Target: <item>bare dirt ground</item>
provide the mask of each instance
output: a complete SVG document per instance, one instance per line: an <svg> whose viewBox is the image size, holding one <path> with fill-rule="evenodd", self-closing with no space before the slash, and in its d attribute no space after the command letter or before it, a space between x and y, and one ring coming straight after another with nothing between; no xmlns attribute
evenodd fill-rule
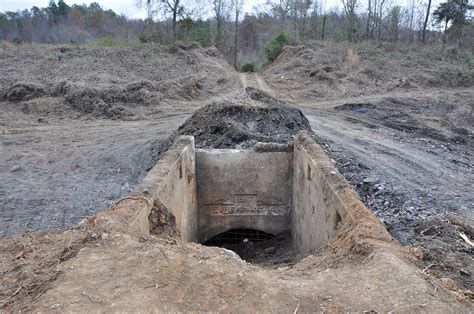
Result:
<svg viewBox="0 0 474 314"><path fill-rule="evenodd" d="M472 275L474 271L473 248L460 237L460 233L466 234L470 238L474 237L473 196L472 150L461 144L454 144L436 140L428 136L421 136L413 132L401 131L386 125L379 119L353 113L340 113L340 107L355 100L346 98L339 105L335 104L319 109L305 107L303 111L307 114L313 129L326 143L328 152L334 160L337 167L357 189L362 199L387 226L388 230L403 244L410 244L423 247L425 266L438 275L454 278L468 289L474 289L474 283ZM421 98L419 103L426 102L426 98ZM377 101L384 102L386 98L382 97ZM404 99L405 95L397 99ZM415 123L415 127L421 124Z"/></svg>
<svg viewBox="0 0 474 314"><path fill-rule="evenodd" d="M113 201L130 192L153 165L152 146L158 140L166 138L195 110L211 99L235 92L239 82L229 65L212 49L205 50L191 44L179 43L173 46L160 48L147 46L108 48L65 46L22 46L15 48L0 49L0 96L0 146L0 174L0 236L10 236L28 230L39 230L71 227L85 217L106 208Z"/></svg>
<svg viewBox="0 0 474 314"><path fill-rule="evenodd" d="M470 290L474 290L474 248L463 240L460 234L474 238L474 204L473 143L474 71L473 66L458 60L449 66L449 56L442 55L432 61L425 50L420 53L406 52L404 59L399 58L403 48L390 51L388 46L370 50L365 46L346 49L331 44L288 48L275 63L264 71L265 89L277 97L288 100L306 114L314 131L339 170L355 187L362 199L385 224L393 236L402 243L420 246L424 252L423 266L436 275L449 277ZM366 79L367 73L373 71L380 73L380 80ZM331 80L314 77L318 75L331 76ZM436 76L435 67L440 73ZM356 79L359 86L353 85Z"/></svg>
<svg viewBox="0 0 474 314"><path fill-rule="evenodd" d="M125 232L119 217L112 212L108 219L108 214L94 217L89 224L61 233L27 234L17 238L6 239L0 243L4 257L0 261L2 302L0 306L7 311L45 311L76 312L155 311L173 312L198 311L227 311L252 312L256 310L267 312L331 312L340 313L357 311L388 312L393 311L412 312L469 313L469 308L467 304L456 301L457 294L449 295L440 283L432 282L412 264L401 261L397 253L373 249L370 241L358 240L358 253L350 248L337 253L348 257L335 262L333 255L335 250L320 256L310 256L292 267L269 268L246 263L227 250L215 247L208 247L193 243L180 243L173 238L137 235ZM98 227L100 221L105 222L111 219L115 227Z"/></svg>
<svg viewBox="0 0 474 314"><path fill-rule="evenodd" d="M400 52L398 60L408 63L402 67L380 58L380 54L368 55L356 49L324 50L305 47L303 60L288 51L261 75L236 73L212 50L181 44L170 47L97 48L66 46L40 46L0 49L0 90L1 98L0 129L0 236L13 236L25 230L68 228L87 216L107 208L113 201L128 193L141 179L153 164L153 146L168 136L198 108L218 99L233 99L241 86L258 88L278 98L289 101L305 113L319 141L325 148L339 170L356 188L361 198L386 225L391 234L403 244L410 244L421 248L423 257L418 266L399 263L398 259L385 252L366 251L353 262L333 263L338 272L327 271L324 259L314 256L288 268L266 264L267 258L257 261L262 267L246 264L220 249L166 239L145 238L108 230L75 230L37 234L29 233L2 241L2 305L9 310L132 310L129 300L135 300L133 311L141 304L146 311L159 298L162 310L175 311L203 310L277 311L413 311L468 312L440 289L439 277L444 284L474 290L473 248L460 237L460 232L473 240L473 218L472 98L472 68L461 66L456 59L443 60L442 67L449 73L442 77L430 67L430 82L421 70L412 66L426 59L412 52ZM384 291L373 286L374 279L392 284L394 290ZM65 282L74 283L74 277L91 284L83 291L74 285L64 286ZM395 287L411 292L412 298L408 301ZM368 73L371 62L378 64L375 74ZM350 295L338 288L346 281ZM23 279L19 286L8 280ZM462 298L472 302L472 292ZM400 56L409 54L413 64ZM304 60L309 56L318 66ZM334 61L326 56L339 56ZM354 85L356 76L362 81Z"/></svg>
<svg viewBox="0 0 474 314"><path fill-rule="evenodd" d="M85 217L95 213L100 208L104 209L115 200L128 193L141 179L153 164L151 153L151 143L157 138L163 138L169 135L172 129L184 121L183 113L176 115L163 115L160 119L149 121L69 121L65 124L14 126L10 126L2 131L2 153L0 158L2 177L2 181L0 185L1 211L0 231L2 236L12 235L25 230L39 230L65 228L75 224Z"/></svg>

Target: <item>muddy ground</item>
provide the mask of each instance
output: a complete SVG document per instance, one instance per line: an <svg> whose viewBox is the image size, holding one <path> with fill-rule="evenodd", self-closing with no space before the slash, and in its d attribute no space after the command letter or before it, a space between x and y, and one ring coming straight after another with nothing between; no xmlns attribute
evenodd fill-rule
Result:
<svg viewBox="0 0 474 314"><path fill-rule="evenodd" d="M441 58L448 75L440 77L430 64L425 67L416 65L427 61L426 55L412 51L394 51L391 60L381 59L383 48L353 48L351 53L345 47L306 47L298 53L287 52L261 75L249 74L238 76L214 51L188 45L159 48L145 45L136 47L28 46L0 49L0 90L1 98L0 127L1 144L0 167L0 236L11 236L24 231L71 227L85 216L104 209L138 183L153 163L156 148L198 108L212 102L234 99L241 93L240 86L259 88L278 99L286 100L304 112L319 141L325 148L339 170L356 188L361 198L386 225L391 234L402 243L421 247L425 258L420 266L432 275L452 278L466 289L474 290L473 248L460 237L460 232L473 239L473 159L472 154L473 114L472 68L453 57ZM408 54L411 58L394 58ZM377 73L365 73L373 68ZM336 61L327 56L338 56Z"/></svg>

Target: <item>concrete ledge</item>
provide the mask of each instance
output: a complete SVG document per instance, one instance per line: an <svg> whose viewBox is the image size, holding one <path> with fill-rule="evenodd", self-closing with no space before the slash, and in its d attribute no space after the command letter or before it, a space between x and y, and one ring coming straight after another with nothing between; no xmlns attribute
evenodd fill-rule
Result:
<svg viewBox="0 0 474 314"><path fill-rule="evenodd" d="M362 203L353 189L333 165L324 150L305 132L299 132L295 138L294 159L293 193L292 204L293 208L292 215L292 235L295 246L301 253L311 253L326 244L332 243L336 236L338 226L343 225L347 227L357 225L362 229L364 224L367 228L374 229L372 233L378 238L388 241L393 241L385 228L370 210Z"/></svg>
<svg viewBox="0 0 474 314"><path fill-rule="evenodd" d="M143 196L148 200L148 204L142 207L135 215L135 217L130 224L130 230L142 233L148 234L150 229L149 222L149 216L154 203L157 202L162 204L175 216L178 230L181 234L182 241L197 241L197 219L196 178L195 157L194 138L190 136L181 136L159 160L132 194L137 194Z"/></svg>

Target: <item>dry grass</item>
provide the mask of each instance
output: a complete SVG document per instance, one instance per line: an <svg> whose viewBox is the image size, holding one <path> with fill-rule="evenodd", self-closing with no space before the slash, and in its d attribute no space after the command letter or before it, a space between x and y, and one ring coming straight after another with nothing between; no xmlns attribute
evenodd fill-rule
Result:
<svg viewBox="0 0 474 314"><path fill-rule="evenodd" d="M2 40L0 42L0 49L11 49L15 47L15 44L12 43L8 41Z"/></svg>

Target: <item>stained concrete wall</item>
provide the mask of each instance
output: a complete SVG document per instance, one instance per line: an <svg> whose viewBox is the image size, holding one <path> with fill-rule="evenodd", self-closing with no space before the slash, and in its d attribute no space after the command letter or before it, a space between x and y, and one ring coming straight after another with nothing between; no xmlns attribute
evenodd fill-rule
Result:
<svg viewBox="0 0 474 314"><path fill-rule="evenodd" d="M290 229L292 169L292 152L260 152L237 150L204 150L198 149L196 152L197 190L199 209L199 241L203 242L218 234L230 229L241 228L254 229L273 234L277 234Z"/></svg>
<svg viewBox="0 0 474 314"><path fill-rule="evenodd" d="M194 138L190 136L181 136L174 144L160 159L157 163L150 171L139 186L135 190L133 194L143 195L152 205L157 200L167 207L173 214L176 219L177 228L181 235L182 241L197 241L198 231L198 221L196 187L196 176ZM131 225L131 229L148 234L150 229L148 219L151 209L151 205L140 209Z"/></svg>
<svg viewBox="0 0 474 314"><path fill-rule="evenodd" d="M258 151L230 150L195 150L193 137L180 137L174 144L160 159L132 194L147 201L135 214L129 229L148 234L150 229L148 218L154 203L159 201L174 214L182 240L202 243L214 236L230 229L244 228L253 229L275 234L291 229L294 243L300 253L310 253L325 245L333 243L339 223L344 224L353 223L356 217L369 217L376 221L375 216L362 204L349 184L337 171L322 148L306 133L301 132L295 138L293 150L284 149L271 145L270 151L263 149Z"/></svg>
<svg viewBox="0 0 474 314"><path fill-rule="evenodd" d="M344 224L353 221L350 205L362 206L355 193L344 178L340 175L320 146L316 144L312 138L305 133L301 132L295 137L294 148L292 205L292 235L295 246L301 253L310 253L325 245L330 244L334 240L338 223Z"/></svg>

